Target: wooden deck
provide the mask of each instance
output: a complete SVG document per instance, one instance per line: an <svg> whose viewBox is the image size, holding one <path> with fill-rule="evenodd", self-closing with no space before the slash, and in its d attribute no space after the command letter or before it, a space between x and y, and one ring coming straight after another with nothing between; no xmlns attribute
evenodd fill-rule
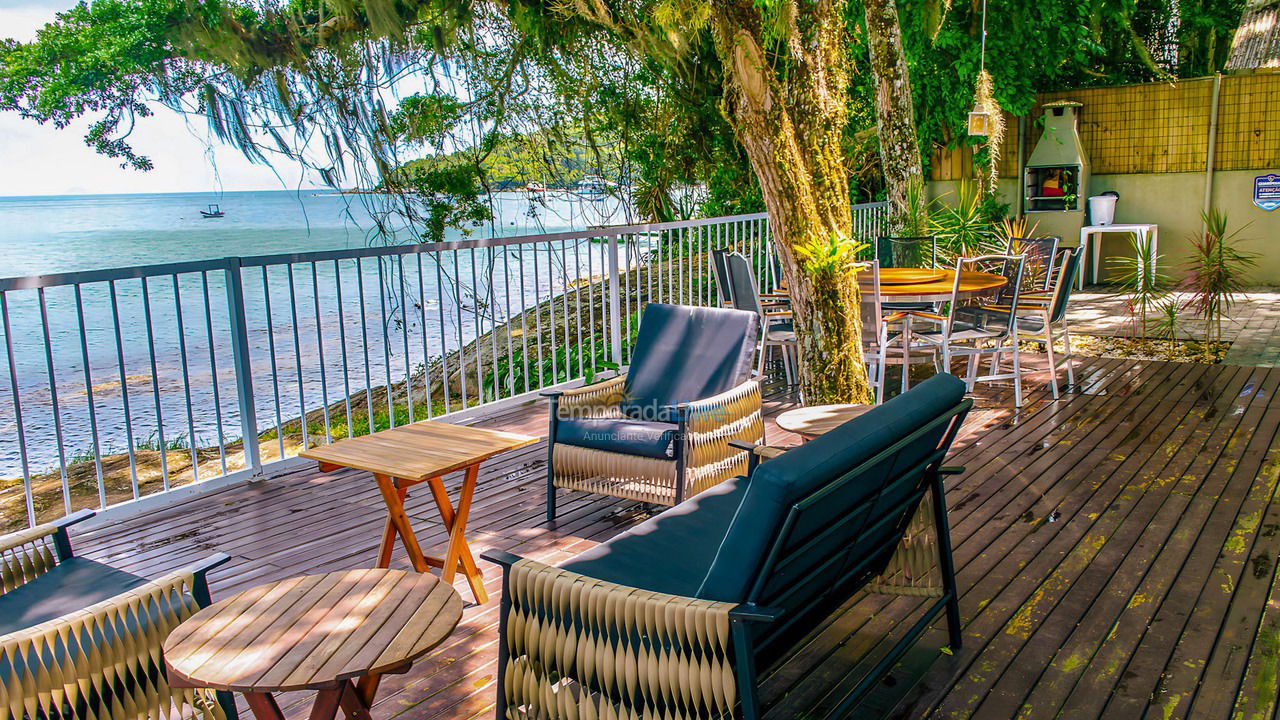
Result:
<svg viewBox="0 0 1280 720"><path fill-rule="evenodd" d="M1278 369L1101 360L1082 360L1076 390L1055 403L1038 387L1020 413L1007 409L1009 392L985 390L952 459L969 470L950 482L948 493L965 629L965 646L949 656L938 651L946 633L934 629L858 716L917 718L1181 718L1272 717L1276 708L1280 631L1280 589L1275 568L1280 546L1280 503L1272 502L1280 473ZM213 575L214 598L262 582L299 574L371 565L384 514L371 478L353 470L323 475L313 470L200 497L170 510L72 535L81 552L140 574L154 575L219 550L236 559ZM553 563L569 557L637 522L634 503L568 493L555 526L543 520L544 448L541 444L486 463L468 532L474 548L498 547ZM489 604L469 607L453 636L406 675L387 677L374 714L376 718L464 718L492 716L499 573L487 566ZM919 602L900 596L860 596L803 642L795 659L769 676L763 690L773 717L822 717L849 684L849 671L874 655ZM426 547L445 541L428 493L418 493L407 505ZM540 408L530 405L487 420L484 424L542 435L546 418ZM281 698L290 716L304 716L309 697ZM770 427L771 444L793 444L797 439Z"/></svg>

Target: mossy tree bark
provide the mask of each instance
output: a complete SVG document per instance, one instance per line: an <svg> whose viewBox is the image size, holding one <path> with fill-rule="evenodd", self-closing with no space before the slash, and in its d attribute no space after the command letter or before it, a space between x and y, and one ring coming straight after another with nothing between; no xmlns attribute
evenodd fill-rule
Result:
<svg viewBox="0 0 1280 720"><path fill-rule="evenodd" d="M853 243L848 178L842 141L847 120L848 82L847 45L843 19L844 2L832 0L799 3L789 2L767 22L754 2L713 2L711 22L717 53L724 64L724 110L746 150L760 184L789 290L799 348L801 387L808 403L872 401L861 345L861 328L857 282L850 272L824 276L809 271L801 260L806 248L826 247L834 237L845 243Z"/></svg>
<svg viewBox="0 0 1280 720"><path fill-rule="evenodd" d="M889 199L895 214L902 213L907 207L907 194L910 188L923 182L922 160L914 115L913 99L908 68L903 48L896 0L864 0L866 25L869 42L870 64L875 86L877 127L882 167L889 193Z"/></svg>

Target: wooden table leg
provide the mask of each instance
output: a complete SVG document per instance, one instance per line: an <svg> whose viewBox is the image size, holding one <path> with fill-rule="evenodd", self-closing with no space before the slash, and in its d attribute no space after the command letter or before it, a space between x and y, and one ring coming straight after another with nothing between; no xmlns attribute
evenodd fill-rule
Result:
<svg viewBox="0 0 1280 720"><path fill-rule="evenodd" d="M356 694L366 707L371 707L376 696L382 675L380 674L374 674L360 678L356 685Z"/></svg>
<svg viewBox="0 0 1280 720"><path fill-rule="evenodd" d="M318 693L309 716L309 720L335 720L344 692L344 687L340 685L336 687L320 690Z"/></svg>
<svg viewBox="0 0 1280 720"><path fill-rule="evenodd" d="M372 702L372 696L366 701L357 688L349 680L343 682L340 690L341 700L341 706L349 719L353 720L371 720L370 709ZM360 680L363 683L366 678Z"/></svg>
<svg viewBox="0 0 1280 720"><path fill-rule="evenodd" d="M258 720L284 720L284 716L274 698L270 693L250 692L244 694L247 703Z"/></svg>
<svg viewBox="0 0 1280 720"><path fill-rule="evenodd" d="M442 579L446 582L452 582L460 562L469 585L478 604L484 604L488 598L483 586L483 575L475 562L465 538L465 529L478 477L478 464L469 467L466 471L457 508L453 508L440 478L433 478L429 483L444 525L449 532L449 541L444 560L442 571Z"/></svg>
<svg viewBox="0 0 1280 720"><path fill-rule="evenodd" d="M418 572L427 572L429 568L404 508L403 497L389 476L375 473L375 478L388 510L388 520L400 536L413 567Z"/></svg>
<svg viewBox="0 0 1280 720"><path fill-rule="evenodd" d="M381 568L389 568L394 548L395 539L397 532L389 514L384 523L384 530L382 540L380 545L377 563L374 567ZM402 507L407 495L407 487L397 487L396 489Z"/></svg>

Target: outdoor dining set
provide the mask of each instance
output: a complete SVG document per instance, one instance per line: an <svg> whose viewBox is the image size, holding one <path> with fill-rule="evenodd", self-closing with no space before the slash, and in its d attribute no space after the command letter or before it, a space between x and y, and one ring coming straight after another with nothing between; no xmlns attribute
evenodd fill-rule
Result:
<svg viewBox="0 0 1280 720"><path fill-rule="evenodd" d="M501 568L495 710L501 718L581 717L758 718L763 712L757 681L809 630L860 591L903 589L930 599L924 611L840 703L844 711L856 706L939 615L945 615L951 648L963 642L943 480L964 470L943 464L973 402L965 396L978 381L1012 380L1015 406L1023 401L1020 341L1030 337L1045 342L1053 397L1057 398L1060 363L1073 379L1065 312L1081 255L1051 238L1012 239L1005 252L941 263L933 238L880 238L860 272L864 349L877 401L872 406L795 409L790 426L808 441L786 450L766 446L762 382L773 354L794 383L797 332L784 293L761 292L753 269L772 260L724 250L714 253L714 276L724 307L647 304L626 371L601 382L546 391L546 519L553 529L565 491L606 495L645 505L653 516L555 567L493 548L478 555ZM478 427L423 421L304 450L325 474L344 468L370 473L386 511L379 548L369 568L300 576L258 586L213 602L206 577L229 558L222 554L154 580L76 555L68 528L91 517L88 511L0 539L0 705L12 718L139 718L193 712L205 718L236 718L236 692L260 720L283 718L276 692L315 690L311 719L369 718L382 676L403 672L447 639L467 609L452 580L461 574L474 609L489 603L483 568L468 543L467 528L482 462L542 439ZM411 488L425 486L449 540L442 557L429 556L420 545L405 507ZM909 388L911 366L933 365L934 376ZM888 365L901 366L900 391L888 400ZM444 481L455 472L463 475L455 503ZM408 557L409 570L390 568L398 544ZM1068 339L1066 357L1054 353L1057 337ZM962 359L964 380L948 373Z"/></svg>
<svg viewBox="0 0 1280 720"><path fill-rule="evenodd" d="M1008 239L1004 253L956 258L952 264L944 263L935 237L878 237L873 259L859 264L864 350L878 403L884 400L887 365L901 365L901 391L908 389L911 363L930 363L938 370L950 369L952 358L967 361L966 381L970 392L979 381L1013 380L1015 408L1023 401L1019 338L1042 341L1048 356L1051 395L1059 397L1058 368L1066 368L1069 384L1074 382L1066 311L1074 280L1079 272L1083 247L1062 247L1058 237ZM723 304L758 314L765 323L758 369L762 373L771 348L778 348L788 384L793 384L796 338L785 293L760 292L754 270L757 264L740 253L715 251L715 278ZM978 375L980 361L989 359L989 373ZM1057 354L1054 345L1061 338L1066 354ZM1000 369L1006 360L1011 367L1006 373Z"/></svg>

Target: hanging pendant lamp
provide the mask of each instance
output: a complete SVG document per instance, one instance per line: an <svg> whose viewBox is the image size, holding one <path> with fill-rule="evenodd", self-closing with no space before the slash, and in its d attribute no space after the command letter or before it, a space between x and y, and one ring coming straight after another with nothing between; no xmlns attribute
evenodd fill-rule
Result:
<svg viewBox="0 0 1280 720"><path fill-rule="evenodd" d="M968 116L968 135L976 137L985 137L991 135L992 123L992 116L991 109L995 104L991 94L991 79L985 68L985 47L987 34L986 27L986 15L987 3L983 0L980 70L975 89L974 107Z"/></svg>
<svg viewBox="0 0 1280 720"><path fill-rule="evenodd" d="M967 131L969 136L986 138L988 168L987 173L987 184L990 191L995 193L998 183L1000 148L1004 135L1005 126L1003 112L994 97L992 76L985 68L985 61L987 1L983 0L982 19L982 39L980 59L980 71L976 80L973 110L968 115Z"/></svg>

